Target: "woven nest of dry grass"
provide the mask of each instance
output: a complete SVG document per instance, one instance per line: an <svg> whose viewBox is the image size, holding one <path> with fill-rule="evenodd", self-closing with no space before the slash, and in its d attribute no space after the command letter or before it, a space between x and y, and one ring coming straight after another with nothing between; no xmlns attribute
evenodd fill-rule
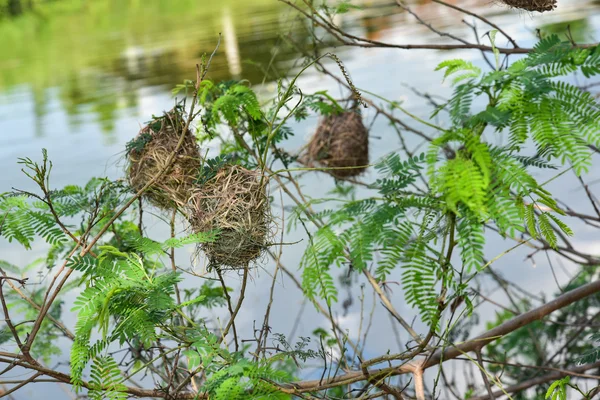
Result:
<svg viewBox="0 0 600 400"><path fill-rule="evenodd" d="M365 171L369 161L369 143L368 132L362 121L361 115L354 111L348 111L343 113L328 116L320 122L308 145L308 156L310 160L326 168L344 168L342 169L330 169L326 171L337 178L355 177Z"/></svg>
<svg viewBox="0 0 600 400"><path fill-rule="evenodd" d="M161 117L155 118L139 132L138 136L128 144L128 161L127 174L130 185L136 191L141 189L165 167L171 155L175 150L185 127L186 123L181 111L174 109ZM195 137L188 129L184 136L183 142L165 174L150 186L144 194L145 198L154 205L162 209L172 209L186 204L201 167L201 162L198 145Z"/></svg>
<svg viewBox="0 0 600 400"><path fill-rule="evenodd" d="M271 235L270 231L272 222L266 187L266 178L258 171L252 171L239 166L230 165L223 168L204 184L196 188L191 195L188 205L188 215L192 228L196 232L204 232L212 230L219 230L219 235L216 241L201 244L200 248L208 257L211 265L221 269L242 269L261 256Z"/></svg>
<svg viewBox="0 0 600 400"><path fill-rule="evenodd" d="M501 2L511 7L520 9L532 12L535 11L540 12L551 11L555 9L557 5L557 0L501 0Z"/></svg>

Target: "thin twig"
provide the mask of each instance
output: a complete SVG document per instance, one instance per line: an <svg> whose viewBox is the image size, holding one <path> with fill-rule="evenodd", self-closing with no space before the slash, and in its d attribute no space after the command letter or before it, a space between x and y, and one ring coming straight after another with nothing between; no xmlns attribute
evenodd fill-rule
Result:
<svg viewBox="0 0 600 400"><path fill-rule="evenodd" d="M244 299L247 282L249 267L245 267L243 274L240 295L235 309L231 315L230 320L221 334L222 340L224 340L229 331L234 324L235 319L240 309ZM237 340L236 342L236 350L237 348Z"/></svg>
<svg viewBox="0 0 600 400"><path fill-rule="evenodd" d="M233 320L234 316L234 312L231 299L221 271L218 268L216 272L222 287L226 300L228 309L230 314L230 318ZM234 337L234 342L236 347L236 351L240 350L239 349L238 339L236 326L234 321L232 324L232 330Z"/></svg>
<svg viewBox="0 0 600 400"><path fill-rule="evenodd" d="M453 9L465 14L472 16L480 20L495 29L508 39L515 48L519 48L519 47L515 40L497 25L489 20L482 16L452 4L447 3L441 0L431 0L434 2Z"/></svg>
<svg viewBox="0 0 600 400"><path fill-rule="evenodd" d="M491 397L493 396L492 392L492 388L488 378L487 373L483 364L481 352L481 349L477 349L475 352L477 357L477 361L479 365L480 371L487 391L489 396Z"/></svg>
<svg viewBox="0 0 600 400"><path fill-rule="evenodd" d="M366 276L368 281L371 285L380 298L384 306L388 311L400 324L413 338L417 343L421 343L422 340L415 330L405 321L395 309L392 304L383 291L378 283L368 270L364 268L363 273Z"/></svg>

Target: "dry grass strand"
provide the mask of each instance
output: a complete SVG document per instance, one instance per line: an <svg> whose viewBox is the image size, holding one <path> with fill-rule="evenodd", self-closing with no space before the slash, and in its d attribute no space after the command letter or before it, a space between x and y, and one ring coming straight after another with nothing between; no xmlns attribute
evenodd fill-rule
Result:
<svg viewBox="0 0 600 400"><path fill-rule="evenodd" d="M188 202L188 217L194 232L204 232L212 230L219 230L220 234L217 240L213 242L200 244L200 248L208 257L212 266L222 269L242 269L248 267L249 263L260 257L271 235L272 218L266 189L267 179L258 171L252 171L236 165L230 165L219 170L214 177L194 190Z"/></svg>
<svg viewBox="0 0 600 400"><path fill-rule="evenodd" d="M503 3L513 8L516 8L532 12L536 11L538 12L553 11L557 6L557 0L499 0Z"/></svg>
<svg viewBox="0 0 600 400"><path fill-rule="evenodd" d="M134 190L139 190L163 169L169 157L175 150L186 123L181 111L174 109L160 117L153 119L149 124L142 128L137 137L131 142L138 142L129 150L128 159L127 175L130 184ZM199 150L195 136L188 130L185 134L183 142L170 166L162 177L149 187L143 196L155 206L164 210L169 210L186 204L201 167L201 160Z"/></svg>

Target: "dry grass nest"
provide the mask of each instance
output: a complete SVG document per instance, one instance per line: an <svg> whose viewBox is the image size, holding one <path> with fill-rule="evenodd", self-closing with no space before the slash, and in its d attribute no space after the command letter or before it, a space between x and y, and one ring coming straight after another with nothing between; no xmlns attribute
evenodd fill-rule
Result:
<svg viewBox="0 0 600 400"><path fill-rule="evenodd" d="M175 109L166 113L161 117L155 118L139 132L138 136L127 144L128 164L127 173L130 185L137 191L141 189L165 167L171 154L175 151L186 123L181 111ZM183 142L165 174L150 186L144 194L145 198L158 207L166 210L182 206L186 204L201 167L201 162L198 145L195 136L188 129L184 136Z"/></svg>
<svg viewBox="0 0 600 400"><path fill-rule="evenodd" d="M212 230L219 230L219 236L215 241L201 244L200 248L209 258L211 266L221 269L242 269L247 267L249 263L260 257L271 237L272 220L266 187L267 178L262 175L260 171L252 171L236 165L230 165L221 169L203 185L197 187L191 195L188 205L188 215L192 228L196 232L204 232Z"/></svg>
<svg viewBox="0 0 600 400"><path fill-rule="evenodd" d="M551 11L555 9L557 5L557 0L499 0L503 3L511 7L520 9L532 12L536 11L540 12Z"/></svg>
<svg viewBox="0 0 600 400"><path fill-rule="evenodd" d="M369 143L368 132L362 121L361 115L354 111L349 111L328 116L321 120L308 145L308 155L310 160L326 168L344 168L342 169L330 169L326 171L337 178L345 178L357 176L366 170L366 166L369 162Z"/></svg>

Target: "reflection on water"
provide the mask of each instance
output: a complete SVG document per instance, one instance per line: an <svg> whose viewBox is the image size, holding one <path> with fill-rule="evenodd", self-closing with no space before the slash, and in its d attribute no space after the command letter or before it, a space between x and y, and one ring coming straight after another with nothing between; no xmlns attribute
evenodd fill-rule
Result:
<svg viewBox="0 0 600 400"><path fill-rule="evenodd" d="M221 47L213 62L209 77L218 80L242 77L252 82L260 82L266 77L272 80L300 56L295 49L286 44L280 33L309 41L302 23L288 6L275 0L191 0L142 2L138 1L102 0L88 2L61 0L15 18L0 20L0 32L2 56L0 60L0 94L28 94L33 104L32 116L37 137L44 134L44 120L51 99L50 90L56 88L60 108L68 114L69 130L77 130L83 118L92 115L106 134L115 132L115 122L120 110L135 114L138 105L140 88L166 92L175 84L194 76L194 69L203 54L212 52L220 32L223 36ZM336 22L345 29L356 32L373 40L391 39L395 42L421 42L426 35L427 28L416 23L414 18L389 1L364 0L353 3L363 5L363 10L342 16ZM425 1L419 1L412 6L426 20L439 26L466 28L461 22L463 15ZM542 25L544 31L565 33L568 25L574 40L590 39L590 25L585 17ZM489 13L506 13L508 9L466 3L461 5ZM396 36L397 30L405 33Z"/></svg>
<svg viewBox="0 0 600 400"><path fill-rule="evenodd" d="M284 31L293 35L303 27L299 24L290 24L290 10L280 2L269 0L221 1L155 1L151 2L103 0L85 3L67 10L48 8L47 15L31 13L15 19L0 21L0 37L2 41L2 59L0 63L0 93L29 92L34 104L33 116L37 121L42 121L48 109L49 88L58 88L60 107L68 113L71 128L76 129L83 114L93 113L105 133L113 132L118 109L134 110L138 103L139 88L153 88L160 91L167 91L176 84L195 75L195 67L204 53L211 54L222 32L221 49L214 58L208 78L219 80L243 77L253 82L261 81L266 73L260 66L270 66L269 75L278 76L277 63L271 63L274 48L278 49L277 62L296 60L298 54L289 47L282 46L279 32ZM36 124L36 133L42 136L44 127L42 122Z"/></svg>
<svg viewBox="0 0 600 400"><path fill-rule="evenodd" d="M587 18L581 17L582 18L571 19L558 22L551 24L543 25L539 28L544 32L550 34L557 34L565 40L572 40L579 43L584 42L593 42L594 40L593 30Z"/></svg>

